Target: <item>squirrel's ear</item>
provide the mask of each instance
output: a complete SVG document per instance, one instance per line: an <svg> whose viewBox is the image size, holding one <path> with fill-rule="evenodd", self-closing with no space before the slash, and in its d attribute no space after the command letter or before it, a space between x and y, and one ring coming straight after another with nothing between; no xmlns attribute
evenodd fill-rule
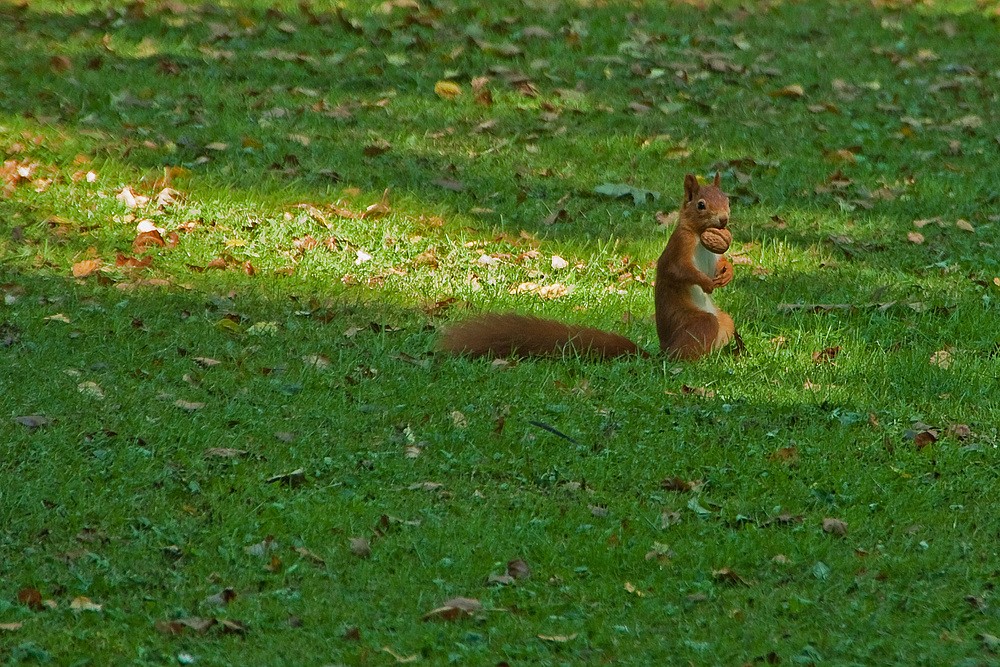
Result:
<svg viewBox="0 0 1000 667"><path fill-rule="evenodd" d="M689 202L693 200L700 187L694 174L686 174L684 181L685 202Z"/></svg>
<svg viewBox="0 0 1000 667"><path fill-rule="evenodd" d="M714 180L713 185L716 187L720 187L721 183L720 172L716 171Z"/></svg>

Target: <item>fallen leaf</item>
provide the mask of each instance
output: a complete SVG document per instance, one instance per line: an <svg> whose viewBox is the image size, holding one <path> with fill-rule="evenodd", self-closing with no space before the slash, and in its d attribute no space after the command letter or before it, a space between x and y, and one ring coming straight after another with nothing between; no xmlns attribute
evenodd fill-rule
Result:
<svg viewBox="0 0 1000 667"><path fill-rule="evenodd" d="M206 457L213 456L223 458L235 458L247 455L249 453L245 450L230 448L208 448L204 450L204 454Z"/></svg>
<svg viewBox="0 0 1000 667"><path fill-rule="evenodd" d="M42 602L42 597L40 593L36 588L27 587L19 590L17 594L17 599L18 603L34 611L38 611L44 608Z"/></svg>
<svg viewBox="0 0 1000 667"><path fill-rule="evenodd" d="M11 632L19 630L23 627L23 623L19 622L15 622L11 623L0 623L0 632Z"/></svg>
<svg viewBox="0 0 1000 667"><path fill-rule="evenodd" d="M267 484L277 483L291 487L294 487L299 485L305 481L305 477L304 468L300 468L293 471L276 475L271 477L266 480Z"/></svg>
<svg viewBox="0 0 1000 667"><path fill-rule="evenodd" d="M929 445L937 441L937 433L933 430L926 430L915 433L913 439L918 451Z"/></svg>
<svg viewBox="0 0 1000 667"><path fill-rule="evenodd" d="M512 559L507 564L507 574L515 579L525 579L529 578L531 574L531 570L528 564L522 559Z"/></svg>
<svg viewBox="0 0 1000 667"><path fill-rule="evenodd" d="M929 363L942 369L948 369L952 363L952 355L950 351L946 349L942 349L933 353L929 359Z"/></svg>
<svg viewBox="0 0 1000 667"><path fill-rule="evenodd" d="M790 466L798 465L800 459L797 447L793 446L779 448L769 455L768 459L775 462L781 462L786 463Z"/></svg>
<svg viewBox="0 0 1000 667"><path fill-rule="evenodd" d="M821 351L814 351L812 355L813 362L818 364L823 363L831 363L841 350L840 345L835 347L828 347Z"/></svg>
<svg viewBox="0 0 1000 667"><path fill-rule="evenodd" d="M925 239L923 235L918 232L907 232L907 238L910 242L918 245L923 243Z"/></svg>
<svg viewBox="0 0 1000 667"><path fill-rule="evenodd" d="M174 402L175 406L188 411L192 412L205 407L206 403L202 402L190 402L179 399Z"/></svg>
<svg viewBox="0 0 1000 667"><path fill-rule="evenodd" d="M92 274L100 268L103 260L97 259L91 259L89 260L83 260L72 265L72 272L73 276L79 278L86 277Z"/></svg>
<svg viewBox="0 0 1000 667"><path fill-rule="evenodd" d="M388 197L389 193L389 188L386 188L383 193L382 197L379 202L376 203L369 206L361 216L362 219L377 219L382 217L389 213L391 210Z"/></svg>
<svg viewBox="0 0 1000 667"><path fill-rule="evenodd" d="M238 596L232 588L226 588L219 592L204 599L203 602L205 604L223 607L227 606L227 605Z"/></svg>
<svg viewBox="0 0 1000 667"><path fill-rule="evenodd" d="M957 228L964 231L973 232L975 231L974 227L967 221L963 219L958 219L955 224Z"/></svg>
<svg viewBox="0 0 1000 667"><path fill-rule="evenodd" d="M847 534L848 524L841 520L827 517L822 520L822 527L824 532L831 534L842 536Z"/></svg>
<svg viewBox="0 0 1000 667"><path fill-rule="evenodd" d="M804 95L804 90L802 86L797 84L790 84L778 90L767 93L772 97L782 97L799 98Z"/></svg>
<svg viewBox="0 0 1000 667"><path fill-rule="evenodd" d="M691 490L691 484L678 477L668 477L660 481L660 488L667 491L680 492L687 492Z"/></svg>
<svg viewBox="0 0 1000 667"><path fill-rule="evenodd" d="M76 612L83 611L102 611L102 605L94 603L87 597L81 596L73 599L69 605L71 610Z"/></svg>
<svg viewBox="0 0 1000 667"><path fill-rule="evenodd" d="M450 100L458 96L462 95L462 90L460 86L450 81L439 81L435 83L434 92L440 97Z"/></svg>
<svg viewBox="0 0 1000 667"><path fill-rule="evenodd" d="M723 568L719 570L713 570L712 573L713 578L717 581L730 584L739 584L750 587L752 584L729 568Z"/></svg>
<svg viewBox="0 0 1000 667"><path fill-rule="evenodd" d="M408 656L404 656L397 653L387 646L382 648L382 651L387 653L391 655L399 663L408 663L415 662L420 659L418 654Z"/></svg>
<svg viewBox="0 0 1000 667"><path fill-rule="evenodd" d="M351 554L359 558L366 559L371 556L371 550L370 545L367 539L362 537L355 538L349 538L350 542L350 550Z"/></svg>
<svg viewBox="0 0 1000 667"><path fill-rule="evenodd" d="M537 635L538 638L544 641L556 643L566 643L575 639L578 635L578 633L574 633L570 635L543 635L541 634Z"/></svg>
<svg viewBox="0 0 1000 667"><path fill-rule="evenodd" d="M471 616L476 612L482 610L482 603L476 599L461 597L456 597L445 602L442 606L431 611L424 615L423 620L426 621L434 619L446 620L447 621L454 620L464 616Z"/></svg>
<svg viewBox="0 0 1000 667"><path fill-rule="evenodd" d="M77 388L79 392L89 398L97 400L103 400L105 397L102 389L96 382L86 381L78 384Z"/></svg>
<svg viewBox="0 0 1000 667"><path fill-rule="evenodd" d="M53 422L53 419L39 415L31 415L27 416L14 417L14 421L32 431L47 426Z"/></svg>

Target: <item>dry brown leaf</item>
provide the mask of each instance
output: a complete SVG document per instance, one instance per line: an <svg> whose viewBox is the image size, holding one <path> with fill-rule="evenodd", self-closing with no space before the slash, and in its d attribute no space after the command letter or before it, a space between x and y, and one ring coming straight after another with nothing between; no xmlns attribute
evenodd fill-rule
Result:
<svg viewBox="0 0 1000 667"><path fill-rule="evenodd" d="M814 351L812 355L813 362L818 364L823 363L831 363L841 350L840 345L835 347L828 347L821 351Z"/></svg>
<svg viewBox="0 0 1000 667"><path fill-rule="evenodd" d="M476 612L483 609L481 602L476 599L461 597L457 597L446 601L442 606L431 611L424 615L423 620L454 620L464 616L471 616Z"/></svg>
<svg viewBox="0 0 1000 667"><path fill-rule="evenodd" d="M575 639L578 635L578 633L574 633L570 635L543 635L541 634L537 635L538 638L544 641L556 643L566 643Z"/></svg>
<svg viewBox="0 0 1000 667"><path fill-rule="evenodd" d="M18 603L34 611L38 611L44 608L42 602L42 597L40 593L36 588L27 587L19 590L17 594L17 599Z"/></svg>
<svg viewBox="0 0 1000 667"><path fill-rule="evenodd" d="M531 574L531 570L528 564L522 559L512 559L507 564L507 574L515 579L525 579L529 578Z"/></svg>
<svg viewBox="0 0 1000 667"><path fill-rule="evenodd" d="M929 359L929 363L942 369L948 369L952 363L952 353L947 349L943 349L933 353Z"/></svg>
<svg viewBox="0 0 1000 667"><path fill-rule="evenodd" d="M823 531L830 534L842 536L847 534L848 524L841 520L827 517L822 520L822 525Z"/></svg>
<svg viewBox="0 0 1000 667"><path fill-rule="evenodd" d="M781 90L772 91L768 94L772 97L782 97L799 98L804 95L804 90L802 86L797 84L792 84L779 89Z"/></svg>
<svg viewBox="0 0 1000 667"><path fill-rule="evenodd" d="M100 268L102 263L102 259L96 258L95 259L83 260L72 265L72 272L73 276L79 278L86 277L92 274Z"/></svg>
<svg viewBox="0 0 1000 667"><path fill-rule="evenodd" d="M70 603L70 609L75 612L82 611L102 611L102 605L92 602L88 597L80 596L73 599Z"/></svg>
<svg viewBox="0 0 1000 667"><path fill-rule="evenodd" d="M362 559L368 559L371 555L371 548L367 539L363 537L358 537L356 538L349 538L350 542L350 551L352 555Z"/></svg>
<svg viewBox="0 0 1000 667"><path fill-rule="evenodd" d="M921 233L917 232L908 232L907 238L910 242L918 245L923 243L925 239Z"/></svg>
<svg viewBox="0 0 1000 667"><path fill-rule="evenodd" d="M454 83L449 81L439 81L435 83L434 90L435 94L444 99L451 100L458 96L462 95L462 91L461 87Z"/></svg>
<svg viewBox="0 0 1000 667"><path fill-rule="evenodd" d="M377 219L383 217L388 214L391 210L388 197L389 193L389 188L386 188L379 202L377 202L369 206L361 216L362 219Z"/></svg>
<svg viewBox="0 0 1000 667"><path fill-rule="evenodd" d="M232 448L208 448L203 451L204 456L208 457L212 456L222 458L235 458L247 455L249 453L245 450Z"/></svg>
<svg viewBox="0 0 1000 667"><path fill-rule="evenodd" d="M785 447L779 448L769 455L768 459L774 462L780 462L789 464L790 466L794 466L798 464L800 460L799 453L796 446Z"/></svg>
<svg viewBox="0 0 1000 667"><path fill-rule="evenodd" d="M386 646L382 648L382 651L387 653L393 657L399 663L406 663L415 662L419 660L419 655L417 654L406 656L397 653L389 647Z"/></svg>
<svg viewBox="0 0 1000 667"><path fill-rule="evenodd" d="M179 399L174 402L175 406L188 411L191 412L205 407L206 403L202 402L190 402Z"/></svg>
<svg viewBox="0 0 1000 667"><path fill-rule="evenodd" d="M12 623L0 623L0 632L11 632L19 630L23 627L23 622L14 622Z"/></svg>

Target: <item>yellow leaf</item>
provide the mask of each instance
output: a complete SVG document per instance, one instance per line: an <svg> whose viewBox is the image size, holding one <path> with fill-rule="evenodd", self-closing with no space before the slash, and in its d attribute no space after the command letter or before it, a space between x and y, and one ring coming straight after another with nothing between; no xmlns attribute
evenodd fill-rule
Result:
<svg viewBox="0 0 1000 667"><path fill-rule="evenodd" d="M802 86L797 84L791 84L779 90L770 92L769 95L773 97L787 97L798 98L804 96L804 90Z"/></svg>
<svg viewBox="0 0 1000 667"><path fill-rule="evenodd" d="M462 94L462 89L455 83L447 81L438 81L435 85L434 90L437 95L445 99L452 99Z"/></svg>

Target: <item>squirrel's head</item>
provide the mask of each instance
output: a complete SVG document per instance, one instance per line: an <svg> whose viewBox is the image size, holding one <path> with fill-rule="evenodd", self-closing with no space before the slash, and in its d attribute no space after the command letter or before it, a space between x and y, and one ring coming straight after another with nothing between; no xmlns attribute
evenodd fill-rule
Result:
<svg viewBox="0 0 1000 667"><path fill-rule="evenodd" d="M720 188L720 175L717 171L712 185L701 186L694 174L685 175L684 186L684 199L681 211L681 220L690 221L699 233L710 228L724 229L728 225L730 213L729 198Z"/></svg>

